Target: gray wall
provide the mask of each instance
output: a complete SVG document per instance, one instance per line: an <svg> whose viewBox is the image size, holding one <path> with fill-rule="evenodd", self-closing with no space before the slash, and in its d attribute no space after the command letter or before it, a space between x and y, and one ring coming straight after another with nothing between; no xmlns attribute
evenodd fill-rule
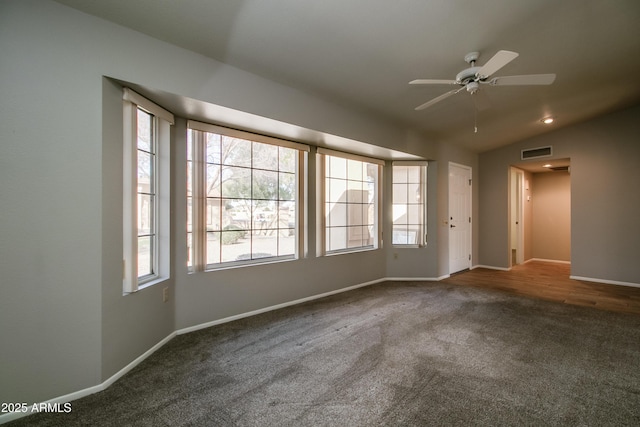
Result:
<svg viewBox="0 0 640 427"><path fill-rule="evenodd" d="M600 280L640 284L640 267L637 261L640 254L640 223L637 218L640 207L640 193L637 188L640 178L640 170L637 166L640 156L640 145L637 140L640 133L640 105L579 124L561 129L480 155L480 207L479 218L481 226L479 241L480 264L505 268L509 266L508 241L508 166L520 163L521 149L553 145L553 158L571 158L571 275Z"/></svg>
<svg viewBox="0 0 640 427"><path fill-rule="evenodd" d="M0 330L3 341L0 351L0 402L38 402L99 385L175 330L386 277L389 249L189 275L185 271L184 120L178 119L173 131L172 196L172 280L128 296L122 296L122 168L121 151L122 119L119 87L107 76L328 133L431 158L438 167L430 168L430 227L436 224L446 192L446 179L441 179L448 161L477 165L477 156L461 150L449 150L410 131L346 106L332 103L51 2L43 0L8 0L0 2L0 201L0 268L3 294L0 300ZM403 252L408 274L435 278L447 270L446 236L437 235L426 249ZM162 303L162 287L170 288L171 301Z"/></svg>
<svg viewBox="0 0 640 427"><path fill-rule="evenodd" d="M533 174L532 189L532 198L531 202L533 210L532 217L532 242L533 258L560 261L570 261L571 257L571 180L569 172L559 171L555 172L537 173Z"/></svg>

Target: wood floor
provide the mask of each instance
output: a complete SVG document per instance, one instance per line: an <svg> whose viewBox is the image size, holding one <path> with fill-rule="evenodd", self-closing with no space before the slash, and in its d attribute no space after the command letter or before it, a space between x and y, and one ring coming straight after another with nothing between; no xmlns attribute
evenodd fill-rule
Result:
<svg viewBox="0 0 640 427"><path fill-rule="evenodd" d="M570 265L561 263L532 261L515 266L509 271L503 271L479 268L455 274L442 282L458 285L498 290L520 295L561 302L568 304L593 307L597 309L631 313L640 315L640 288L625 286L596 283L570 279Z"/></svg>

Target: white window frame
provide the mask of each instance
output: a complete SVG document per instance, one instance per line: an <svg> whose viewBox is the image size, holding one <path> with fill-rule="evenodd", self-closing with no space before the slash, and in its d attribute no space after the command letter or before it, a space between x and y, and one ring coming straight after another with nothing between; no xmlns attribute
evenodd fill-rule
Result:
<svg viewBox="0 0 640 427"><path fill-rule="evenodd" d="M391 242L393 247L421 247L426 246L427 240L427 206L426 208L427 193L426 189L427 185L427 170L428 162L424 161L394 161L392 164L392 223ZM419 203L402 202L397 200L395 189L397 185L402 185L406 184L408 188L410 183L398 183L394 181L395 175L394 167L419 167L419 188L415 196L419 199ZM401 224L407 226L407 232L412 225L416 233L414 243L398 243L394 238L396 227L396 207L404 207L405 216L409 209L410 205L420 205L421 211L418 215L421 223L417 223L409 222ZM406 197L413 196L407 191Z"/></svg>
<svg viewBox="0 0 640 427"><path fill-rule="evenodd" d="M318 226L317 231L317 246L316 250L319 255L331 255L364 251L375 250L382 247L382 229L381 225L383 198L382 189L384 160L319 147L317 150L316 162L317 178L317 206L319 207L317 221ZM349 247L341 249L331 250L327 247L327 234L330 228L327 224L327 202L326 198L327 190L327 183L326 168L328 156L342 158L348 160L353 160L377 166L377 178L374 184L374 200L373 202L374 220L372 236L373 241L371 245Z"/></svg>
<svg viewBox="0 0 640 427"><path fill-rule="evenodd" d="M190 120L187 125L190 132L195 131L191 139L191 216L192 232L191 249L192 257L188 272L199 272L279 261L294 260L306 255L306 225L307 209L305 201L306 195L306 171L309 146L295 142L248 132ZM206 212L207 201L206 186L206 159L204 138L206 133L210 133L297 150L296 166L295 205L295 253L291 255L285 255L251 259L208 263L207 258L207 239ZM249 169L254 170L253 165Z"/></svg>
<svg viewBox="0 0 640 427"><path fill-rule="evenodd" d="M123 88L123 239L123 293L128 294L170 278L170 126L174 124L174 115L128 88ZM153 208L155 238L152 246L153 260L152 273L138 278L138 149L137 145L138 131L138 108L153 116L153 127L152 134L155 140L155 160L153 174L155 193Z"/></svg>

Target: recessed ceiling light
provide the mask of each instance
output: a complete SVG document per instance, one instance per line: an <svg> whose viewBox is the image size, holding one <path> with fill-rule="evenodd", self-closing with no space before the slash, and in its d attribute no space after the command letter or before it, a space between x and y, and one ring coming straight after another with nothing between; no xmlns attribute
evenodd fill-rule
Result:
<svg viewBox="0 0 640 427"><path fill-rule="evenodd" d="M546 165L542 165L544 166L542 167L549 168L553 165L549 164L545 164Z"/></svg>
<svg viewBox="0 0 640 427"><path fill-rule="evenodd" d="M546 117L542 119L541 122L545 124L549 124L553 123L554 120L553 117Z"/></svg>

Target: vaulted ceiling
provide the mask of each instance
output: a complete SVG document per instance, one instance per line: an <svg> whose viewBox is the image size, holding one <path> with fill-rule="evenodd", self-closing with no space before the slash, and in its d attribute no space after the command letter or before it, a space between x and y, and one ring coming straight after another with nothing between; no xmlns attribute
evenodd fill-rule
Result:
<svg viewBox="0 0 640 427"><path fill-rule="evenodd" d="M398 0L161 0L57 0L59 2L264 77L420 131L430 138L463 146L477 152L485 151L640 102L640 79L633 74L640 70L640 2L636 0ZM469 66L463 59L472 50L480 53L477 65L482 65L500 50L519 52L518 57L496 72L495 76L548 73L557 74L555 82L548 86L480 86L489 108L478 108L478 103L464 90L422 111L414 108L452 89L450 85L417 86L408 84L412 79L454 79L457 73ZM545 126L539 120L546 116L554 116L555 123Z"/></svg>

